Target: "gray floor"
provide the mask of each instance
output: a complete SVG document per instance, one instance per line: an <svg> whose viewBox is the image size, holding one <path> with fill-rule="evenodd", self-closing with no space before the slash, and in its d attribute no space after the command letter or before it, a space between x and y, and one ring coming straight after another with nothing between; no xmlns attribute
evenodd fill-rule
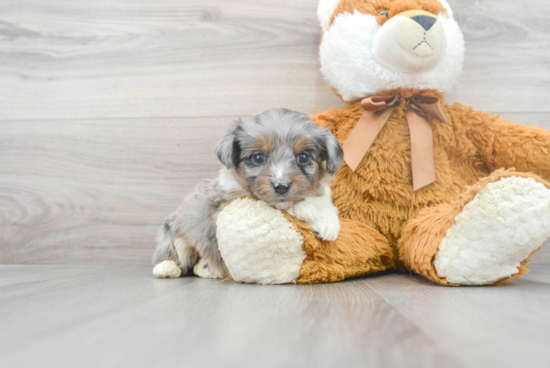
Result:
<svg viewBox="0 0 550 368"><path fill-rule="evenodd" d="M417 276L403 275L385 275L326 285L300 286L260 286L201 279L194 277L160 281L152 277L148 266L60 266L0 265L0 366L5 367L256 367L435 367L550 367L550 252L543 252L532 265L532 272L521 279L500 287L447 288L434 285Z"/></svg>
<svg viewBox="0 0 550 368"><path fill-rule="evenodd" d="M441 288L411 275L386 275L328 285L266 287L197 279L157 280L152 277L149 263L157 227L199 179L212 176L220 168L212 148L232 121L239 116L249 116L274 107L285 107L308 113L343 105L323 80L319 71L318 50L320 34L316 19L317 0L270 1L265 0L0 0L0 367L320 367L550 367L550 250L537 254L528 275L503 287L477 288ZM450 103L461 102L517 122L550 128L550 0L449 0L468 43L463 75L445 100Z"/></svg>

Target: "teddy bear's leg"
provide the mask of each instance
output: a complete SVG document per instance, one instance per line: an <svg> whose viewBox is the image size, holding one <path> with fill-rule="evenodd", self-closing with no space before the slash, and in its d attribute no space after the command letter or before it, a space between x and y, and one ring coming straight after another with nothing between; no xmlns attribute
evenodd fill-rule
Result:
<svg viewBox="0 0 550 368"><path fill-rule="evenodd" d="M239 282L267 284L335 282L347 278L382 271L394 266L392 249L384 236L368 226L348 220L342 220L340 233L337 240L331 242L320 240L309 226L285 213L271 207L263 202L244 198L235 200L220 212L217 222L217 236L219 249L233 279Z"/></svg>
<svg viewBox="0 0 550 368"><path fill-rule="evenodd" d="M308 225L287 216L288 221L293 222L294 226L304 237L303 248L307 255L302 265L297 283L303 284L335 282L354 277L380 272L395 266L392 249L386 237L376 230L362 223L340 218L341 228L338 238L334 241L323 241L318 238Z"/></svg>
<svg viewBox="0 0 550 368"><path fill-rule="evenodd" d="M423 210L417 217L409 222L403 231L399 244L401 259L408 268L439 284L448 285L480 285L499 284L516 278L528 272L525 267L530 257L550 235L550 184L533 174L520 173L513 170L499 170L470 187L454 204L446 204Z"/></svg>

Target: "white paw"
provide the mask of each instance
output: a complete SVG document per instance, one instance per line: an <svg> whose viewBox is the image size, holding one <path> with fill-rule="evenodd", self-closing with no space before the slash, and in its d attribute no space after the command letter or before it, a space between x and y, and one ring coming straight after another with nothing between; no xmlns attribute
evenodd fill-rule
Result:
<svg viewBox="0 0 550 368"><path fill-rule="evenodd" d="M333 205L330 194L330 189L327 188L325 195L316 197L309 197L293 206L288 212L292 216L307 223L322 240L333 241L337 239L341 227L337 208Z"/></svg>
<svg viewBox="0 0 550 368"><path fill-rule="evenodd" d="M179 278L181 275L181 269L177 266L175 262L167 260L160 263L155 266L153 270L153 275L158 278Z"/></svg>
<svg viewBox="0 0 550 368"><path fill-rule="evenodd" d="M317 219L312 223L307 223L312 227L313 231L317 234L320 239L327 241L332 241L336 240L339 234L341 226L340 221L338 215L330 212L326 212L324 213L320 213Z"/></svg>
<svg viewBox="0 0 550 368"><path fill-rule="evenodd" d="M193 271L196 276L203 278L208 278L213 279L220 278L209 266L208 262L202 259L199 260L199 261L194 267Z"/></svg>
<svg viewBox="0 0 550 368"><path fill-rule="evenodd" d="M542 184L530 178L508 177L489 184L468 203L456 218L454 223L447 233L440 246L434 262L438 275L453 283L464 285L478 285L491 284L509 277L517 273L521 263L550 237L550 191Z"/></svg>

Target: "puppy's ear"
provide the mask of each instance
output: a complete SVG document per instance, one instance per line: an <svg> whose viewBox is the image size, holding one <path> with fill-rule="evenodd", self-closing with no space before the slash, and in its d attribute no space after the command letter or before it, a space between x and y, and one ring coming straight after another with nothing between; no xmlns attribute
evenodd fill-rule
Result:
<svg viewBox="0 0 550 368"><path fill-rule="evenodd" d="M325 141L327 153L326 163L326 167L327 171L330 175L334 175L343 162L344 154L343 150L341 146L334 136L329 132L328 127L325 133Z"/></svg>
<svg viewBox="0 0 550 368"><path fill-rule="evenodd" d="M238 167L240 160L241 148L239 142L237 138L237 132L243 128L241 128L242 120L238 119L231 128L218 143L216 146L216 152L219 159L221 163L227 167L228 169L234 166Z"/></svg>

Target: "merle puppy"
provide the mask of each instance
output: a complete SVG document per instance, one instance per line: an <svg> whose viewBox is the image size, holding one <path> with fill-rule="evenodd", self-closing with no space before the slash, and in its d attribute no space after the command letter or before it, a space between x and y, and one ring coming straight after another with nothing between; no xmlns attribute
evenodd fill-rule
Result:
<svg viewBox="0 0 550 368"><path fill-rule="evenodd" d="M225 166L214 180L205 180L197 186L194 192L185 197L175 213L169 216L158 235L158 243L153 259L154 268L153 273L158 278L173 278L188 274L193 270L197 276L209 278L225 278L230 276L218 249L216 235L216 220L222 204L242 196L249 196L266 202L275 208L287 211L295 217L309 224L322 240L333 240L337 238L340 228L337 209L332 203L329 181L343 161L343 150L333 135L326 129L319 128L307 115L284 109L273 109L260 114L247 121L237 120L216 147L219 160Z"/></svg>

